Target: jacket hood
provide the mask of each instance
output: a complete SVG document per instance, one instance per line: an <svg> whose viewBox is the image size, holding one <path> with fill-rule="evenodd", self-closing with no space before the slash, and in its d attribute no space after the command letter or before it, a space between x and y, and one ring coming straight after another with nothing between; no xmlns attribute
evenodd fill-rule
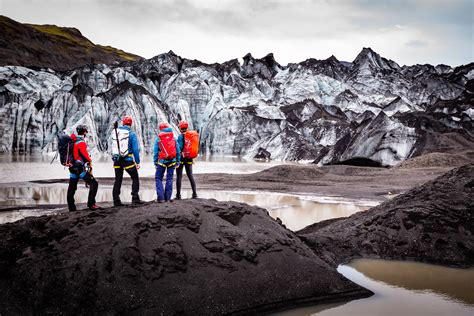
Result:
<svg viewBox="0 0 474 316"><path fill-rule="evenodd" d="M77 141L77 137L73 132L70 136L71 138L74 142Z"/></svg>
<svg viewBox="0 0 474 316"><path fill-rule="evenodd" d="M123 125L119 127L118 128L118 129L122 129L126 130L131 131L131 127L127 125Z"/></svg>

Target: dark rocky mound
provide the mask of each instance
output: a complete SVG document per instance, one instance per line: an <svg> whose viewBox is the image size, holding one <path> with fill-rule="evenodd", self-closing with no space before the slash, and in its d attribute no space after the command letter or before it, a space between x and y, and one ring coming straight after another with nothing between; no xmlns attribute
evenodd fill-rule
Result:
<svg viewBox="0 0 474 316"><path fill-rule="evenodd" d="M59 27L54 25L44 25L22 24L6 17L0 15L0 65L17 65L31 67L51 68L57 70L67 70L88 64L95 64L102 63L111 64L115 62L130 61L142 59L140 56L134 55L109 46L96 45L82 35L80 31L74 28Z"/></svg>
<svg viewBox="0 0 474 316"><path fill-rule="evenodd" d="M108 209L97 212L81 212L27 219L13 223L0 225L0 314L96 314L175 315L255 314L293 305L367 296L371 293L345 279L323 261L293 233L277 223L262 209L232 202L224 203L213 200L184 200L169 204L149 204L135 208Z"/></svg>
<svg viewBox="0 0 474 316"><path fill-rule="evenodd" d="M398 164L393 168L402 169L424 168L431 167L459 167L466 164L471 163L471 160L465 156L445 153L431 153L428 154L412 158Z"/></svg>
<svg viewBox="0 0 474 316"><path fill-rule="evenodd" d="M364 167L384 167L380 162L373 160L369 158L361 157L355 157L353 158L336 162L332 163L332 165L346 165Z"/></svg>
<svg viewBox="0 0 474 316"><path fill-rule="evenodd" d="M372 209L355 214L347 218L325 221L307 227L297 233L314 251L329 262L336 264L360 257L406 260L411 260L456 266L474 266L474 165L471 164L452 170L436 179L426 183Z"/></svg>
<svg viewBox="0 0 474 316"><path fill-rule="evenodd" d="M318 179L324 175L324 172L318 167L314 165L280 165L278 166L272 167L259 172L255 173L255 176L259 179L265 180L278 179L284 178L297 181L298 180L309 181Z"/></svg>

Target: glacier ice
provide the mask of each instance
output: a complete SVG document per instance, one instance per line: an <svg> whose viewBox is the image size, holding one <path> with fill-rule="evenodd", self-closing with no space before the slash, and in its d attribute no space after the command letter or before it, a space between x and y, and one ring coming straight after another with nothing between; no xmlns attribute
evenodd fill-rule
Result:
<svg viewBox="0 0 474 316"><path fill-rule="evenodd" d="M266 150L272 159L313 161L317 163L328 163L360 156L376 160L386 165L392 165L422 151L424 130L431 128L433 133L464 132L459 135L472 145L472 92L465 87L472 86L473 64L454 68L444 65L433 66L429 65L400 66L365 47L352 63L340 62L333 56L325 60L309 59L298 64L279 65L271 54L259 60L248 54L241 65L236 59L220 64L208 64L182 58L171 52L159 55L150 59L113 65L90 65L63 72L46 69L37 70L18 66L0 67L0 152L45 153L56 151L56 134L64 129L71 133L78 124L86 124L90 131L89 144L93 152L106 152L110 150L110 139L113 123L125 115L132 115L143 153L151 153L159 122L168 121L177 134L179 120L186 120L201 134L201 151L212 154L254 156L262 149ZM441 112L449 117L438 118ZM441 127L435 122L444 122Z"/></svg>

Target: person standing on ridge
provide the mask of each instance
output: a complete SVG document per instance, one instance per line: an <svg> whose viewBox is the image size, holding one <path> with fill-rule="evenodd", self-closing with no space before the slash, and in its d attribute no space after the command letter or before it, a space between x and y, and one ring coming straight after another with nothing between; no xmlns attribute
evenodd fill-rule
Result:
<svg viewBox="0 0 474 316"><path fill-rule="evenodd" d="M129 174L132 180L132 189L131 193L132 197L132 205L138 205L143 203L139 197L139 177L138 170L140 167L140 152L139 145L136 133L130 129L133 122L132 118L129 115L122 118L122 126L118 127L116 122L112 134L112 159L114 163L115 179L113 189L113 200L114 206L123 206L120 197L121 188L124 170Z"/></svg>
<svg viewBox="0 0 474 316"><path fill-rule="evenodd" d="M190 182L192 190L192 197L193 199L197 198L196 187L195 181L193 175L192 167L193 163L193 159L197 157L197 151L199 147L199 135L194 131L188 131L189 124L185 121L178 122L181 133L178 138L178 143L181 150L181 162L179 166L176 170L176 189L177 191L175 199L180 200L181 198L181 187L183 172L183 168L185 168L187 176Z"/></svg>
<svg viewBox="0 0 474 316"><path fill-rule="evenodd" d="M70 173L70 177L67 195L67 200L69 211L73 212L77 210L75 204L74 196L78 186L79 179L83 179L89 187L88 201L87 205L89 209L94 210L100 209L102 207L97 206L95 200L98 189L98 183L92 174L92 161L87 150L85 139L88 132L86 125L78 125L76 129L77 135L71 134L70 138L74 141L73 154L73 161L72 165L69 169Z"/></svg>
<svg viewBox="0 0 474 316"><path fill-rule="evenodd" d="M180 160L180 150L179 145L174 136L171 128L168 123L162 123L158 126L160 131L154 143L154 158L153 160L156 168L155 179L156 183L157 201L158 203L167 202L171 202L173 178L174 169L179 166ZM163 189L163 178L166 170L166 183L164 191Z"/></svg>

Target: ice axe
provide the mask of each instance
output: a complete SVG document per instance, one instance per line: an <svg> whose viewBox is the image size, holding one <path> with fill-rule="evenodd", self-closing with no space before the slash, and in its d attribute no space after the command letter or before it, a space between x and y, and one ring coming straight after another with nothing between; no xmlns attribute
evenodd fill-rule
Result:
<svg viewBox="0 0 474 316"><path fill-rule="evenodd" d="M84 170L91 174L92 178L93 177L92 170L93 169L90 163L91 162L88 162L84 164ZM89 188L89 185L86 181L85 183L85 187L88 188Z"/></svg>
<svg viewBox="0 0 474 316"><path fill-rule="evenodd" d="M115 121L114 124L115 135L116 137L117 146L119 154L121 153L120 144L118 134L118 121Z"/></svg>

